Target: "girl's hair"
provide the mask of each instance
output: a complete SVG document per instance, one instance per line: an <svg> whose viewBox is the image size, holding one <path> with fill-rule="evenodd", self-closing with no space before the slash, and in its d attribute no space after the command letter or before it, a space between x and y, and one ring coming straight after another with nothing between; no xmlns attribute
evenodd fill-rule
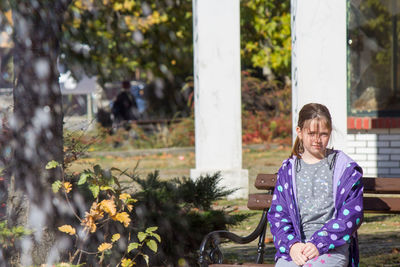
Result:
<svg viewBox="0 0 400 267"><path fill-rule="evenodd" d="M302 130L303 128L309 126L304 124L308 121L315 119L321 119L325 120L326 126L332 132L332 121L330 113L327 107L321 104L315 103L310 103L303 106L299 113L299 117L297 126ZM301 153L303 153L304 149L303 145L298 136L297 136L292 150L291 157L294 155L298 158L301 158Z"/></svg>

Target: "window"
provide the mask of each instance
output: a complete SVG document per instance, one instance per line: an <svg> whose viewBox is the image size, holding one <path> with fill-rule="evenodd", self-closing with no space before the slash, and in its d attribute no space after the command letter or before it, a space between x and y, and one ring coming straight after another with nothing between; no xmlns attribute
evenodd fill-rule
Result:
<svg viewBox="0 0 400 267"><path fill-rule="evenodd" d="M347 21L348 41L348 112L350 116L400 116L400 89L399 82L400 78L399 51L399 47L400 27L398 11L400 10L400 0L348 0L348 17Z"/></svg>

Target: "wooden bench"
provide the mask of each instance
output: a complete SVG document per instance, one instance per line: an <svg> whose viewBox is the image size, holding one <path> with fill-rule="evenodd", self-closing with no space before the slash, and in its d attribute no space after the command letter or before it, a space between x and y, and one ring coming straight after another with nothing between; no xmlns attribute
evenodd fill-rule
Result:
<svg viewBox="0 0 400 267"><path fill-rule="evenodd" d="M233 233L226 231L214 231L205 236L200 247L200 252L199 263L201 267L228 267L236 265L223 264L223 255L219 248L222 239L227 239L239 244L247 244L259 238L256 258L255 263L247 263L240 266L255 267L271 267L275 264L263 264L264 258L265 244L264 242L266 234L267 224L267 212L271 205L273 189L274 189L277 177L277 174L258 174L255 183L256 188L262 190L268 190L264 193L249 194L247 207L251 210L263 210L262 216L258 225L252 233L245 237L240 237ZM364 212L373 213L393 213L400 214L400 178L375 178L363 177L364 189Z"/></svg>

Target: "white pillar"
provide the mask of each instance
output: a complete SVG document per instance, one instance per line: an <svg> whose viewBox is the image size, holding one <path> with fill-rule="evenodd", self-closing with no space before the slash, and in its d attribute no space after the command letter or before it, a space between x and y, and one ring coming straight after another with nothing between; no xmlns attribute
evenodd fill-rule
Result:
<svg viewBox="0 0 400 267"><path fill-rule="evenodd" d="M297 125L298 113L303 105L312 102L317 102L326 105L331 112L334 129L332 139L334 147L340 149L346 149L347 121L347 111L346 38L346 0L325 1L315 0L291 0L292 32L292 103L293 125L293 135L295 138L295 126Z"/></svg>
<svg viewBox="0 0 400 267"><path fill-rule="evenodd" d="M195 107L196 168L191 170L191 177L195 179L201 175L207 173L212 174L220 170L223 178L221 185L230 188L241 188L229 197L234 198L246 198L248 193L248 171L242 169L241 114L241 88L240 65L240 0L193 0L194 47Z"/></svg>

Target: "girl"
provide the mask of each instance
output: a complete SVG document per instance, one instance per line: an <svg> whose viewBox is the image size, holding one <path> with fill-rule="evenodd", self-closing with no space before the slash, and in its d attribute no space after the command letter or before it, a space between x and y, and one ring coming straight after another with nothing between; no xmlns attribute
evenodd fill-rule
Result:
<svg viewBox="0 0 400 267"><path fill-rule="evenodd" d="M312 103L304 106L300 111L298 124L296 128L297 136L290 158L284 161L279 170L271 207L268 213L268 219L275 246L277 250L275 258L277 267L292 266L303 266L307 267L326 266L342 267L359 265L357 230L363 220L363 198L362 169L351 159L341 151L327 149L332 130L332 124L330 112L324 105Z"/></svg>

